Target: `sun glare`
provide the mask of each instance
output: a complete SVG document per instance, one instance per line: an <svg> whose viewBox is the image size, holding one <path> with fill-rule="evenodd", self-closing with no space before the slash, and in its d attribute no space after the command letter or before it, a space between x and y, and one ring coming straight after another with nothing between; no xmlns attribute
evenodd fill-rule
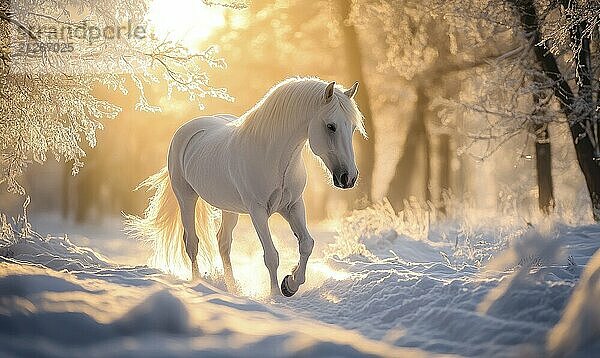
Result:
<svg viewBox="0 0 600 358"><path fill-rule="evenodd" d="M148 18L152 29L156 36L162 39L166 39L179 42L189 47L193 47L205 40L217 29L225 25L224 8L217 6L209 6L200 0L154 0L152 3L148 12Z"/></svg>

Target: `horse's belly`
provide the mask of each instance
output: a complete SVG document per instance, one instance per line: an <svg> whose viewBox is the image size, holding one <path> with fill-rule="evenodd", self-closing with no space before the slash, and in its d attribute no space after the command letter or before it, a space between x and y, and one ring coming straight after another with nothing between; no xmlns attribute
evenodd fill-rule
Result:
<svg viewBox="0 0 600 358"><path fill-rule="evenodd" d="M222 181L217 183L213 181L219 176L215 176L202 182L199 179L197 183L194 187L194 189L199 196L208 203L213 206L223 210L240 213L248 213L236 189L233 185L224 185L224 181Z"/></svg>

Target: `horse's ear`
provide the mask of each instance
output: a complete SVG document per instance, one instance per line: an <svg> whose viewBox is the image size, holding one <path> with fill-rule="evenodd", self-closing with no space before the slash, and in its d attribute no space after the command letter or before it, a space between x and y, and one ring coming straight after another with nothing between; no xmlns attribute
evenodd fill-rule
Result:
<svg viewBox="0 0 600 358"><path fill-rule="evenodd" d="M323 96L324 101L325 103L329 103L332 100L334 92L335 81L333 81L329 83L325 89Z"/></svg>
<svg viewBox="0 0 600 358"><path fill-rule="evenodd" d="M346 96L347 96L350 98L354 98L357 92L359 86L359 82L357 81L356 81L351 88L344 92Z"/></svg>

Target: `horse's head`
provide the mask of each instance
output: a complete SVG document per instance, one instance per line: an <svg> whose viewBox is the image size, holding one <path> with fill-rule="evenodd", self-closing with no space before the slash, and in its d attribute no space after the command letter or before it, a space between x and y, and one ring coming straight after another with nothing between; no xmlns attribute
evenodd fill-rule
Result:
<svg viewBox="0 0 600 358"><path fill-rule="evenodd" d="M354 100L358 87L358 82L345 92L335 88L335 82L331 82L326 87L323 93L319 113L309 124L309 141L310 147L314 154L321 158L327 168L331 172L335 186L343 189L352 188L356 181L358 174L352 143L353 133L357 129L365 136L361 115Z"/></svg>

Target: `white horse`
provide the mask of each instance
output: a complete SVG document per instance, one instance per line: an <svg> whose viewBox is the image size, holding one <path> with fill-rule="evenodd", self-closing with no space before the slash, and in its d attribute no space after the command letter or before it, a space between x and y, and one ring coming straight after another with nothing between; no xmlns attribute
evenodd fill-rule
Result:
<svg viewBox="0 0 600 358"><path fill-rule="evenodd" d="M222 210L222 218L217 240L228 289L235 286L230 258L232 235L239 214L249 214L264 251L264 261L270 275L271 295L279 294L277 275L279 255L272 241L267 220L274 213L280 213L287 221L298 240L300 257L298 265L281 282L281 293L291 297L305 281L307 261L312 252L314 242L306 227L305 210L302 194L306 184L306 173L300 153L307 140L313 153L319 157L332 175L334 186L345 189L353 187L358 176L352 144L353 132L357 129L365 136L361 113L353 99L358 89L358 82L345 92L334 84L311 78L292 78L275 85L261 101L238 119L231 115L214 115L191 120L178 129L172 140L168 155L168 166L139 185L157 189L143 218L127 217L130 235L149 239L154 243L153 265L180 276L183 268L189 272L188 255L192 269L192 278L199 277L198 264L199 242L202 256L210 261L213 242L210 237L211 225L215 220L211 215L211 206Z"/></svg>

